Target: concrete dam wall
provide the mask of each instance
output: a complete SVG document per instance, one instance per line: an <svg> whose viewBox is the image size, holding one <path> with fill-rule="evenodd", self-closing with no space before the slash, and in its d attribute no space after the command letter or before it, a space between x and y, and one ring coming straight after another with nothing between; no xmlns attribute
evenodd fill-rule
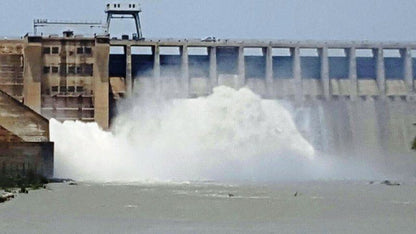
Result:
<svg viewBox="0 0 416 234"><path fill-rule="evenodd" d="M131 95L133 89L140 93L162 93L174 98L193 98L211 94L214 87L223 85L238 89L246 86L265 99L289 100L295 107L297 125L305 137L312 142L317 149L327 153L342 154L346 157L365 154L377 157L404 155L409 158L411 140L416 134L416 129L412 124L416 122L416 98L415 94L416 66L416 43L389 42L285 41L194 40L149 39L143 40L119 40L101 36L90 38L65 35L61 37L27 37L17 42L7 42L20 46L9 65L1 70L4 74L14 72L19 93L4 90L17 97L32 109L49 119L95 121L104 129L109 127L113 107L120 98ZM6 80L0 82L0 87L9 85Z"/></svg>

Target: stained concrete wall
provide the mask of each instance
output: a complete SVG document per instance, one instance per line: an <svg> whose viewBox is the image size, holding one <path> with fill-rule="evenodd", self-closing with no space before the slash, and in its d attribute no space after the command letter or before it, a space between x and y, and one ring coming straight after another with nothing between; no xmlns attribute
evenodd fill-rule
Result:
<svg viewBox="0 0 416 234"><path fill-rule="evenodd" d="M23 100L24 104L33 110L40 114L41 112L41 80L43 64L42 55L42 44L37 40L32 41L26 38L26 42L23 50L24 58L24 73L23 71L24 83L23 93L24 97Z"/></svg>
<svg viewBox="0 0 416 234"><path fill-rule="evenodd" d="M49 124L48 120L43 117L5 93L0 90L0 126L1 126L19 137L24 141L31 142L49 142Z"/></svg>
<svg viewBox="0 0 416 234"><path fill-rule="evenodd" d="M109 79L109 74L108 70L109 62L110 47L107 38L97 38L95 46L93 50L95 63L94 66L94 116L95 120L102 128L107 129L109 126L109 117L110 113L109 104L109 88L110 84Z"/></svg>
<svg viewBox="0 0 416 234"><path fill-rule="evenodd" d="M24 44L22 40L0 40L0 90L1 90L12 96L19 101L23 101L23 44Z"/></svg>
<svg viewBox="0 0 416 234"><path fill-rule="evenodd" d="M53 156L54 148L54 143L50 142L15 142L11 143L7 142L0 142L0 176L20 175L24 175L30 172L47 177L48 178L53 177L53 166L54 160Z"/></svg>

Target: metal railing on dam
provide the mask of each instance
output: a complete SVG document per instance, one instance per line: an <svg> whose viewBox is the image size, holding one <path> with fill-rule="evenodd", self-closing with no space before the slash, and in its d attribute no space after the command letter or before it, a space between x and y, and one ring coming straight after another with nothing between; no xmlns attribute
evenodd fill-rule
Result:
<svg viewBox="0 0 416 234"><path fill-rule="evenodd" d="M378 98L393 97L409 100L415 100L416 59L412 55L412 51L416 48L416 42L323 41L298 41L276 40L265 41L253 40L235 40L213 39L203 40L167 39L125 40L113 39L109 41L111 47L123 47L124 53L120 54L111 54L109 72L111 76L126 77L127 93L131 92L133 84L138 82L144 86L151 85L158 89L177 90L178 95L188 97L200 96L209 94L214 86L225 85L237 88L247 86L264 98L293 98L300 101L305 98L329 99L342 97L353 100L357 98L370 96ZM173 81L167 83L163 79Z"/></svg>

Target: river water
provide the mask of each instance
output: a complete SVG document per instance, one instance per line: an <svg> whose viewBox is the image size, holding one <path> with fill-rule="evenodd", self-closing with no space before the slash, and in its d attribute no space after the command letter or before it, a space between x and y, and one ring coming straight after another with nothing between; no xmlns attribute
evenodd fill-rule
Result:
<svg viewBox="0 0 416 234"><path fill-rule="evenodd" d="M0 229L2 233L413 233L416 228L416 181L404 183L400 186L387 186L376 182L370 185L368 181L305 181L291 183L227 185L205 182L159 184L121 183L80 183L75 186L64 184L50 184L46 190L31 191L27 194L20 195L15 199L0 205Z"/></svg>

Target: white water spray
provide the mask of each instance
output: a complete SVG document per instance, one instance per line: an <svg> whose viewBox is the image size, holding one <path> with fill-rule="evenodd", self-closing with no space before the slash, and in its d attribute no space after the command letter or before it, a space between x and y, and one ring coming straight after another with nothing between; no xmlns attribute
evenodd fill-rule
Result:
<svg viewBox="0 0 416 234"><path fill-rule="evenodd" d="M245 87L237 91L226 87L217 87L212 95L203 98L182 100L149 101L149 98L137 97L129 99L114 123L111 132L102 131L95 123L87 123L66 121L62 123L51 119L51 138L55 143L55 176L83 180L106 181L134 181L157 180L169 181L198 180L250 180L248 181L286 179L304 175L304 167L309 169L315 155L314 149L298 132L289 111L277 101L263 100Z"/></svg>

